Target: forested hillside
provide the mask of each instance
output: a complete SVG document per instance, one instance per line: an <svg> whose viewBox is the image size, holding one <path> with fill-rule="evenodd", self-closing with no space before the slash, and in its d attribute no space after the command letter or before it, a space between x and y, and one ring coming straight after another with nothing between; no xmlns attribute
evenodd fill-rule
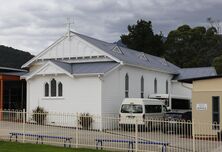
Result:
<svg viewBox="0 0 222 152"><path fill-rule="evenodd" d="M33 57L33 55L32 55L28 52L26 52L12 48L13 47L7 47L3 45L0 45L0 66L3 67L19 68L17 69L21 68L22 65Z"/></svg>

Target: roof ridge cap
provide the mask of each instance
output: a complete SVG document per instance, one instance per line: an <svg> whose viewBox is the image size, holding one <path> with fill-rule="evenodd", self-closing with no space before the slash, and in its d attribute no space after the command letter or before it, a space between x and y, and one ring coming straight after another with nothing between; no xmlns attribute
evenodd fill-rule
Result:
<svg viewBox="0 0 222 152"><path fill-rule="evenodd" d="M200 69L209 68L215 68L213 66L209 66L207 67L196 67L184 68L180 68L183 69L195 69L200 68L198 69L202 68Z"/></svg>
<svg viewBox="0 0 222 152"><path fill-rule="evenodd" d="M93 37L88 36L84 34L79 33L71 31L70 30L71 33L84 36L88 38L92 39L103 42L103 43L112 44L114 43L103 41L105 40L101 40Z"/></svg>

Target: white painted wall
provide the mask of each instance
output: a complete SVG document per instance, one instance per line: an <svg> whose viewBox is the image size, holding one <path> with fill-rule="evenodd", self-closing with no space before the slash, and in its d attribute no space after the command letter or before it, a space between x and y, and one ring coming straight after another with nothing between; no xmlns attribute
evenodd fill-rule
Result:
<svg viewBox="0 0 222 152"><path fill-rule="evenodd" d="M55 58L53 59L60 58L64 58L79 57L92 56L96 56L105 55L99 51L98 50L97 48L93 47L92 46L92 45L79 38L79 37L72 34L70 38L67 37L63 40L54 44L53 46L49 47L47 52L43 53L38 59L50 59Z"/></svg>
<svg viewBox="0 0 222 152"><path fill-rule="evenodd" d="M148 70L146 70L129 66L123 66L103 78L102 85L102 114L113 113L118 113L119 111L120 106L122 102L125 97L125 76L127 72L129 76L129 97L132 98L140 98L140 95L141 91L140 90L141 86L140 80L142 75L144 78L144 96L146 99L149 95L154 93L154 79L157 78L157 93L162 93L162 94L166 93L166 80L171 80L172 76L172 75L164 73Z"/></svg>
<svg viewBox="0 0 222 152"><path fill-rule="evenodd" d="M97 77L81 77L77 78L77 77L72 78L66 75L56 75L58 76L52 75L50 75L45 76L36 76L28 80L27 85L27 111L31 112L34 109L38 106L43 107L44 107L46 111L50 112L77 113L82 113L87 112L91 114L97 115L101 115L101 80ZM47 82L51 83L50 82L50 81L53 77L58 82L62 82L63 86L63 97L44 97L44 84ZM52 117L48 120L49 122L48 123L56 122L54 121L59 121L59 119L53 119Z"/></svg>
<svg viewBox="0 0 222 152"><path fill-rule="evenodd" d="M184 97L186 99L191 99L192 95L192 84L184 83L176 81L172 81L171 84L171 94L176 95L182 97Z"/></svg>
<svg viewBox="0 0 222 152"><path fill-rule="evenodd" d="M79 112L88 112L94 114L99 114L101 113L101 109L100 105L101 101L101 82L99 78L97 77L87 77L75 78L77 77L71 78L66 75L59 75L55 76L51 75L53 76L36 76L29 80L28 79L28 83L32 84L29 87L28 98L27 100L29 103L28 111L35 109L37 106L46 107L44 108L48 111L63 112L68 112L72 113ZM52 78L63 83L63 97L44 97L44 86L45 82L49 82Z"/></svg>

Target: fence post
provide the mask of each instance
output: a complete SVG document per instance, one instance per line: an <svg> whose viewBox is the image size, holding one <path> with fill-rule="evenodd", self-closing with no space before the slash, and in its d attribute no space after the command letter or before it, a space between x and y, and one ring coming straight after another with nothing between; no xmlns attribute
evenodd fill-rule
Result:
<svg viewBox="0 0 222 152"><path fill-rule="evenodd" d="M76 148L78 148L78 122L79 124L78 119L78 113L76 113Z"/></svg>
<svg viewBox="0 0 222 152"><path fill-rule="evenodd" d="M26 113L24 108L22 112L22 116L23 120L22 118L23 122L23 127L22 129L23 137L22 141L24 144L25 140L25 120L26 122L25 118L26 119L25 115Z"/></svg>
<svg viewBox="0 0 222 152"><path fill-rule="evenodd" d="M136 119L135 130L135 152L139 151L138 150L138 119Z"/></svg>
<svg viewBox="0 0 222 152"><path fill-rule="evenodd" d="M194 120L190 123L192 123L192 133L193 147L193 152L195 152L195 128L194 123L195 125Z"/></svg>

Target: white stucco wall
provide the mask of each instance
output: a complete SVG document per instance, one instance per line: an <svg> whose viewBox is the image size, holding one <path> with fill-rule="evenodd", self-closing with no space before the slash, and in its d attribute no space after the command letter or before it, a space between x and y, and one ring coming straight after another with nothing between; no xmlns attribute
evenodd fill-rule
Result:
<svg viewBox="0 0 222 152"><path fill-rule="evenodd" d="M141 94L140 90L141 86L140 80L142 75L144 78L144 98L147 98L149 95L154 93L154 80L156 77L157 81L157 93L162 93L162 94L166 93L166 80L169 80L169 84L172 77L172 75L164 73L148 70L146 70L129 66L123 66L103 78L102 85L102 112L103 114L110 113L118 113L119 111L120 106L122 102L125 97L125 76L127 72L129 76L129 97L132 98L140 98Z"/></svg>

